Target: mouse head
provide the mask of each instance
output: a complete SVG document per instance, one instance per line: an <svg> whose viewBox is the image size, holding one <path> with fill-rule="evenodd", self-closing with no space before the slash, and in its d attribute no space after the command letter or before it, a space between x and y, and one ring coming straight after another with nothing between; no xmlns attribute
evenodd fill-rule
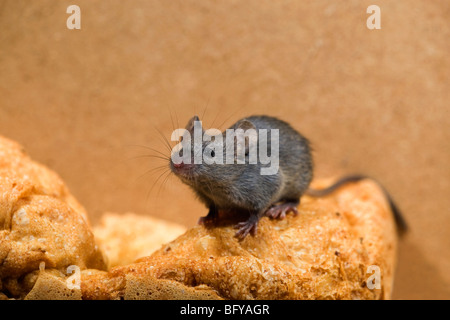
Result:
<svg viewBox="0 0 450 320"><path fill-rule="evenodd" d="M255 126L252 122L245 119L239 121L229 129L225 130L223 133L216 129L204 130L201 122L197 116L193 116L187 124L185 129L178 130L177 134L172 136L172 140L176 140L178 134L180 138L180 143L173 149L170 162L170 168L181 180L189 185L197 187L202 183L211 185L211 181L216 185L224 185L233 181L251 166L255 167L256 161L257 143L258 139Z"/></svg>

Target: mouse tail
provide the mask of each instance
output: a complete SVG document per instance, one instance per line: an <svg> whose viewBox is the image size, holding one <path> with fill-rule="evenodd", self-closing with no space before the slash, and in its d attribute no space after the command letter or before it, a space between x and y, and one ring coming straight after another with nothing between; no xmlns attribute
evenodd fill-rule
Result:
<svg viewBox="0 0 450 320"><path fill-rule="evenodd" d="M388 201L390 208L393 213L399 235L402 235L406 233L408 229L408 226L399 209L388 192L379 182L372 178L365 175L360 175L356 174L343 177L330 186L326 188L322 189L308 189L305 193L306 195L314 197L321 197L326 196L337 190L337 189L346 184L360 181L366 179L370 179L375 181L381 188Z"/></svg>
<svg viewBox="0 0 450 320"><path fill-rule="evenodd" d="M329 187L322 189L308 189L305 193L306 195L314 197L322 197L326 196L330 194L341 187L342 186L348 183L357 182L366 179L370 178L366 176L362 175L348 175L350 176L345 176L341 178Z"/></svg>

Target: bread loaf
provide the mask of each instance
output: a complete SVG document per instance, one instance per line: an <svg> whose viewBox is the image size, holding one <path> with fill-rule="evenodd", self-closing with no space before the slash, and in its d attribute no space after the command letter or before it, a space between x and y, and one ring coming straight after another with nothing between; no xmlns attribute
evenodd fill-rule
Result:
<svg viewBox="0 0 450 320"><path fill-rule="evenodd" d="M392 290L396 260L397 238L394 220L382 191L375 182L367 180L345 186L327 197L316 199L303 197L297 217L291 214L282 220L261 219L256 237L248 236L241 242L236 239L232 222L223 217L219 226L213 227L196 226L186 231L184 227L158 219L131 214L124 215L106 214L101 225L94 228L98 238L97 242L85 211L54 172L31 160L17 143L0 137L0 299L16 298L35 299L390 299ZM71 267L78 267L78 286L70 286L73 276ZM325 187L328 181L315 181L315 187ZM104 253L102 247L110 258L110 264Z"/></svg>

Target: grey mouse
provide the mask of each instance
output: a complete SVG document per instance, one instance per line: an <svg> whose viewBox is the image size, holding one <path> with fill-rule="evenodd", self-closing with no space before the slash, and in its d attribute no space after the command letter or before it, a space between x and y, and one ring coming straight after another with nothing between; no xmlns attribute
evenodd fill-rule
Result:
<svg viewBox="0 0 450 320"><path fill-rule="evenodd" d="M210 145L209 141L219 138L203 141L195 147L193 138L178 151L181 155L187 151L192 151L190 157L185 153L185 161L174 162L172 157L170 163L170 168L183 182L191 187L200 199L209 209L207 216L200 218L199 223L209 225L217 223L219 210L234 213L246 219L236 224L237 231L235 235L240 241L250 234L254 236L257 231L258 222L264 215L274 219L283 219L287 213L292 212L298 214L297 210L301 197L305 194L315 197L320 197L328 195L344 184L370 178L363 175L353 175L344 177L326 189L318 190L308 189L313 176L313 162L310 144L308 140L286 122L277 118L263 115L247 117L238 121L228 129L233 130L241 129L245 131L251 129L257 132L272 132L277 133L278 145L275 149L274 139L264 139L270 154L274 150L278 150L278 170L272 174L261 174L263 166L267 169L270 163L250 162L252 147L256 148L257 155L261 148L257 141L252 145L250 141L261 140L261 136L246 136L245 143L242 147L242 152L245 163L239 162L237 157L238 151L237 146L227 148L231 141L239 145L238 140L226 140L227 129L221 135L223 154L228 154L233 150L233 162L214 163L196 162L193 158L200 153L207 154L214 160L217 149L208 150ZM408 228L399 211L387 191L383 188L393 212L400 234ZM192 136L196 125L201 124L198 117L194 116L188 123L185 130ZM201 128L201 136L209 135Z"/></svg>

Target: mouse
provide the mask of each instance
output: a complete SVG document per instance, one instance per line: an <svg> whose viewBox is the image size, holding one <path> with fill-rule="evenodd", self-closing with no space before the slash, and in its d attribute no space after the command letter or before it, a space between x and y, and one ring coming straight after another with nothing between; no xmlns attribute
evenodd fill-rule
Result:
<svg viewBox="0 0 450 320"><path fill-rule="evenodd" d="M221 211L234 213L245 218L237 223L235 237L241 241L250 235L255 237L259 220L265 216L274 219L283 219L289 213L298 214L298 207L302 196L323 197L332 193L345 184L372 178L358 174L343 177L325 189L316 190L309 187L313 177L313 164L312 149L309 140L292 127L288 122L272 116L262 115L253 115L239 120L230 127L222 132L215 130L212 134L204 130L198 116L191 117L184 129L180 144L174 149L170 158L170 169L181 181L189 186L209 210L207 215L199 219L199 224L208 225L216 224ZM406 223L388 192L380 185L389 202L399 230L402 234L407 228ZM270 154L272 162L262 161L263 149ZM253 133L246 135L232 135L232 133ZM261 161L255 161L255 154L260 156ZM201 156L205 156L203 162Z"/></svg>

